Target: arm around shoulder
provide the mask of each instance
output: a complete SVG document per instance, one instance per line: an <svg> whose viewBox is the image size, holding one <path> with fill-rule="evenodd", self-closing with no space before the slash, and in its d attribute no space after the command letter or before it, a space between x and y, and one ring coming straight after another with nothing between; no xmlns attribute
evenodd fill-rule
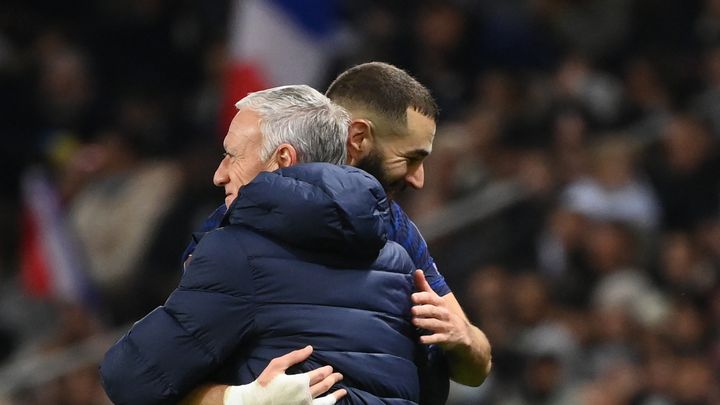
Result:
<svg viewBox="0 0 720 405"><path fill-rule="evenodd" d="M245 282L251 277L242 269L248 265L239 251L222 245L228 236L216 231L206 236L195 251L194 259L185 271L179 287L171 294L164 306L158 308L136 323L128 333L109 349L101 365L100 371L104 388L112 401L119 404L176 403L215 370L232 351L245 340L253 325L252 282Z"/></svg>

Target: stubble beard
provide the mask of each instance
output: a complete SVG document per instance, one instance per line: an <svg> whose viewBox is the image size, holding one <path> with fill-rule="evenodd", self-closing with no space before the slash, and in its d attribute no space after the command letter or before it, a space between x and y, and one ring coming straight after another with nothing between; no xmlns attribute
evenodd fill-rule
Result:
<svg viewBox="0 0 720 405"><path fill-rule="evenodd" d="M394 180L389 178L382 164L383 160L379 153L375 151L371 151L368 155L357 163L356 167L369 173L379 181L385 191L387 196L390 200L394 199L396 195L403 191L407 186L403 178Z"/></svg>

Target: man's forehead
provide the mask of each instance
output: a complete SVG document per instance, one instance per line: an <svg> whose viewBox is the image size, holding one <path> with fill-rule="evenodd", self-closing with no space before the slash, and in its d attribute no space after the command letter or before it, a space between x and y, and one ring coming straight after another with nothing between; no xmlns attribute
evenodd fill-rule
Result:
<svg viewBox="0 0 720 405"><path fill-rule="evenodd" d="M231 123L228 129L228 131L223 141L223 146L227 152L255 139L254 138L260 133L260 115L254 110L243 106L236 114Z"/></svg>
<svg viewBox="0 0 720 405"><path fill-rule="evenodd" d="M408 108L407 113L407 136L413 138L413 141L419 145L427 145L423 147L432 149L432 144L436 131L436 124L434 119L423 114L411 108Z"/></svg>

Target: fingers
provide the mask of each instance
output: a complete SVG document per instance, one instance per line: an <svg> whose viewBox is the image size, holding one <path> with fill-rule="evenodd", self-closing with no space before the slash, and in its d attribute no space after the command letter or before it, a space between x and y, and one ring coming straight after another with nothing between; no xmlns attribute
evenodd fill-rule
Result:
<svg viewBox="0 0 720 405"><path fill-rule="evenodd" d="M417 291L431 292L433 291L426 279L422 270L418 269L417 269L414 274L415 286Z"/></svg>
<svg viewBox="0 0 720 405"><path fill-rule="evenodd" d="M415 326L430 333L429 335L424 335L420 336L420 342L424 344L438 344L447 349L459 345L467 346L471 344L471 340L468 328L460 322L457 322L457 318L451 319L446 321L434 318L418 318L414 317L412 321Z"/></svg>
<svg viewBox="0 0 720 405"><path fill-rule="evenodd" d="M337 400L339 400L347 395L347 390L345 389L340 389L331 394Z"/></svg>
<svg viewBox="0 0 720 405"><path fill-rule="evenodd" d="M313 350L312 346L309 345L301 349L295 350L287 354L277 358L273 359L270 364L277 362L277 366L282 367L282 371L284 371L288 368L309 358Z"/></svg>
<svg viewBox="0 0 720 405"><path fill-rule="evenodd" d="M446 334L436 333L437 334L420 336L420 343L428 345L431 344L443 344L448 343L450 337Z"/></svg>
<svg viewBox="0 0 720 405"><path fill-rule="evenodd" d="M268 365L258 377L257 381L262 387L266 386L279 374L283 373L291 366L307 359L311 354L313 350L312 346L309 346L293 351L285 355L272 359Z"/></svg>
<svg viewBox="0 0 720 405"><path fill-rule="evenodd" d="M311 386L320 382L332 374L333 368L329 366L324 366L317 369L311 371L307 373L310 378L310 386Z"/></svg>
<svg viewBox="0 0 720 405"><path fill-rule="evenodd" d="M437 306L433 305L417 305L412 307L411 311L413 318L432 318L447 321L450 319L450 314L448 310L442 307Z"/></svg>
<svg viewBox="0 0 720 405"><path fill-rule="evenodd" d="M343 379L342 374L338 373L333 373L313 385L312 383L310 389L313 398L328 391L332 386Z"/></svg>
<svg viewBox="0 0 720 405"><path fill-rule="evenodd" d="M441 297L440 297L432 291L430 292L419 292L413 293L411 297L414 305L418 305L427 304L439 306L442 306L444 303Z"/></svg>
<svg viewBox="0 0 720 405"><path fill-rule="evenodd" d="M326 396L321 397L313 400L312 405L333 405L339 400L344 397L347 393L346 389L340 389Z"/></svg>
<svg viewBox="0 0 720 405"><path fill-rule="evenodd" d="M413 318L413 324L417 327L434 333L441 332L446 332L450 330L451 325L445 322L436 319L430 318Z"/></svg>

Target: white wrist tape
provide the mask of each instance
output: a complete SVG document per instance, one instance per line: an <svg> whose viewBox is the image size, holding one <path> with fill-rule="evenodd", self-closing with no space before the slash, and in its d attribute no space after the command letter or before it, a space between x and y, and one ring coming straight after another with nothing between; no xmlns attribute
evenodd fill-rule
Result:
<svg viewBox="0 0 720 405"><path fill-rule="evenodd" d="M297 374L293 375L279 374L265 387L263 387L255 381L249 384L238 386L229 386L225 391L223 405L312 405L313 403L309 385L309 376L306 374Z"/></svg>
<svg viewBox="0 0 720 405"><path fill-rule="evenodd" d="M336 398L332 395L328 395L321 397L313 400L312 405L333 405L337 402Z"/></svg>

